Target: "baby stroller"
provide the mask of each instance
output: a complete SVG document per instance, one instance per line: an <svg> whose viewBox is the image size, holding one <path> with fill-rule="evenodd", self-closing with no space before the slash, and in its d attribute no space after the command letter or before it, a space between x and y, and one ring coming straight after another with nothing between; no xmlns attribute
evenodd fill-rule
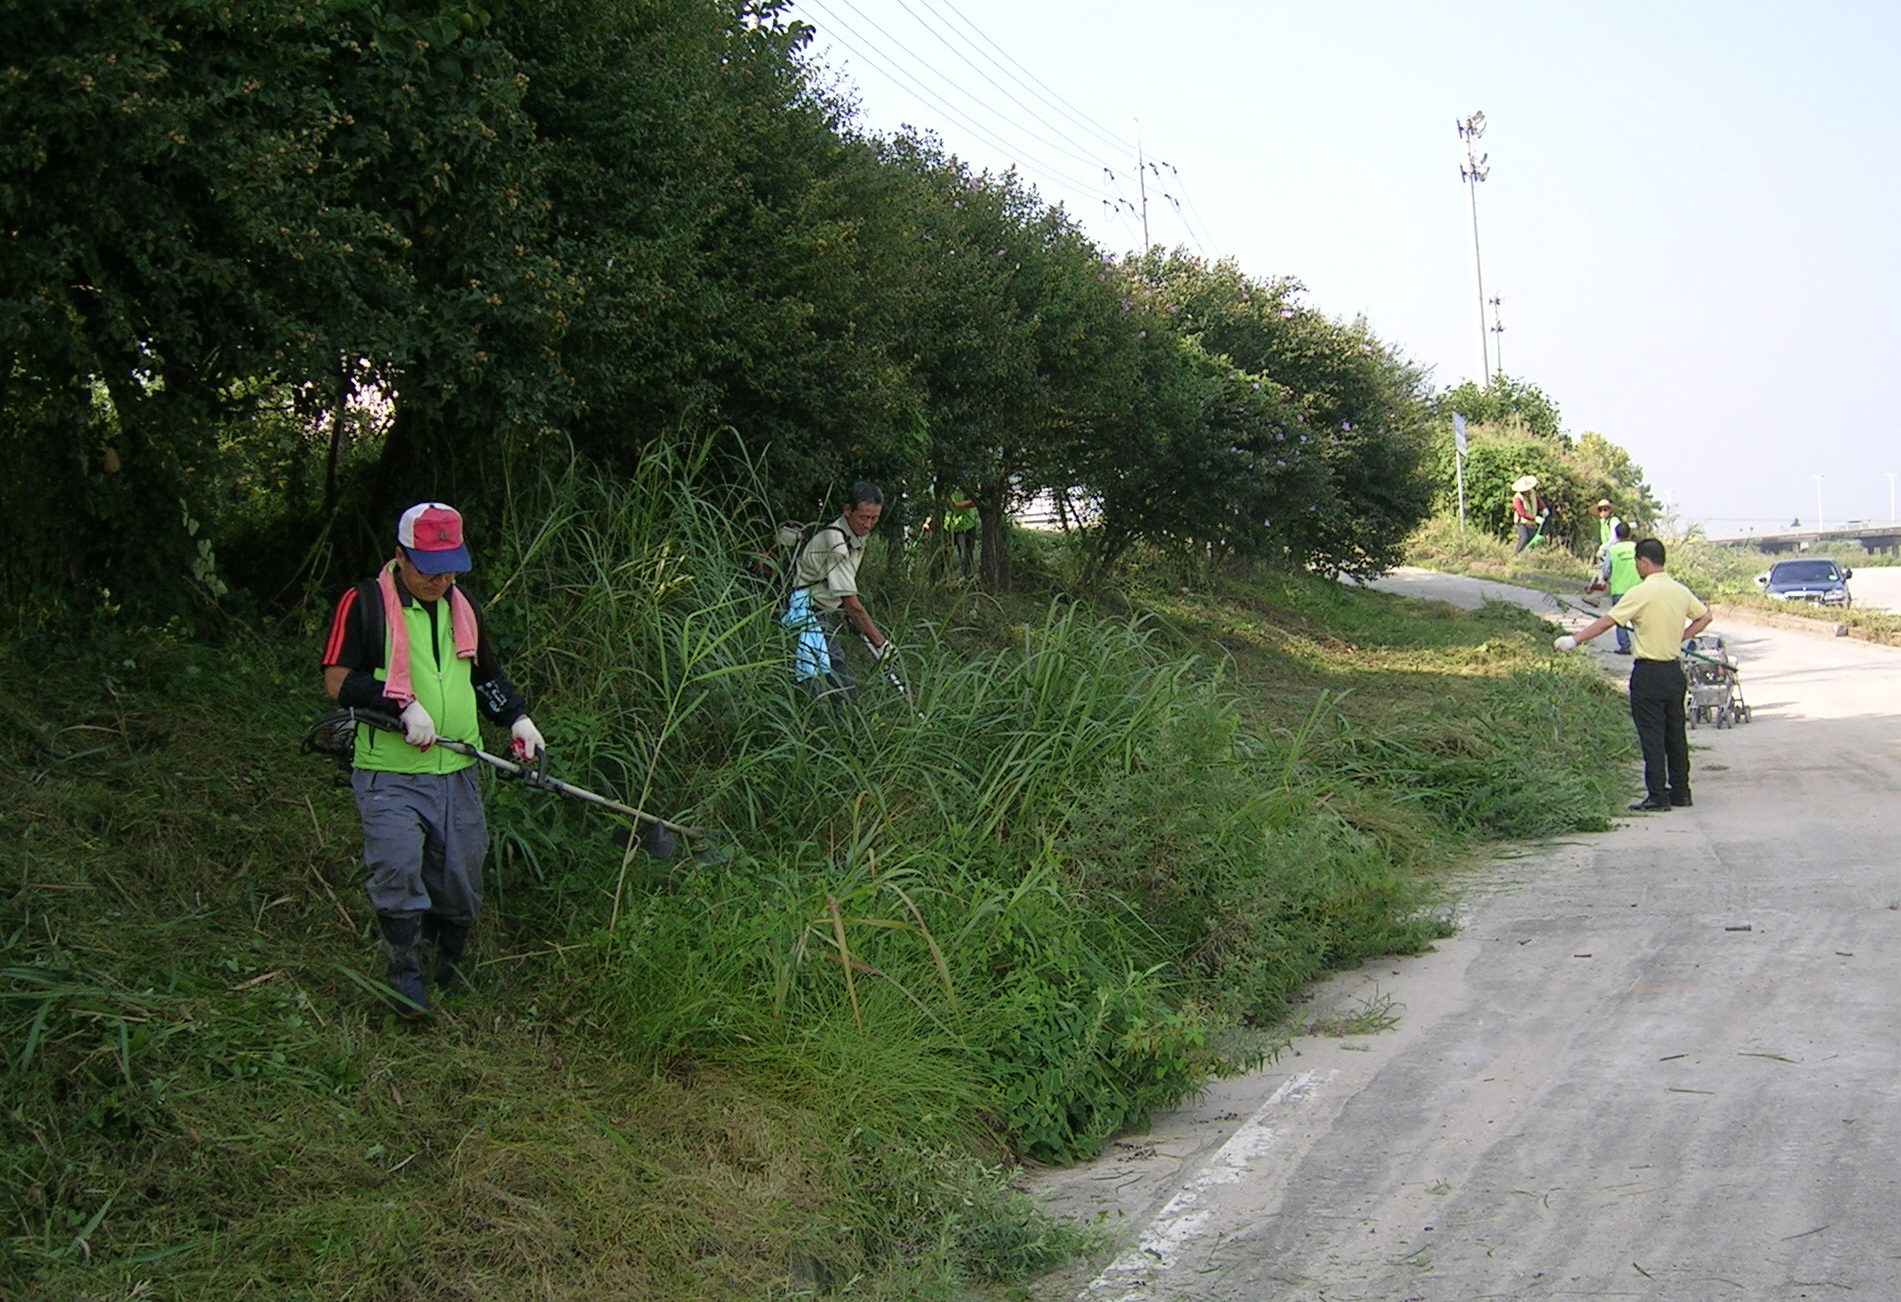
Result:
<svg viewBox="0 0 1901 1302"><path fill-rule="evenodd" d="M1706 633L1684 643L1681 652L1681 662L1688 685L1686 712L1689 727L1694 728L1705 722L1713 723L1719 729L1750 721L1751 711L1744 699L1735 662L1720 635Z"/></svg>

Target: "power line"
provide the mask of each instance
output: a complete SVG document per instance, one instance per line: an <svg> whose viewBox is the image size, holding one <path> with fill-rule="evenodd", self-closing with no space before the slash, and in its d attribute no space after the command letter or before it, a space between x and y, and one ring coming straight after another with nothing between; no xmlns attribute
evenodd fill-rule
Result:
<svg viewBox="0 0 1901 1302"><path fill-rule="evenodd" d="M1186 181L1170 163L1169 170L1176 178L1177 188L1181 190L1182 199L1187 205L1194 222L1200 229L1208 244L1211 256L1217 256L1220 246L1199 210L1186 186Z"/></svg>
<svg viewBox="0 0 1901 1302"><path fill-rule="evenodd" d="M1102 127L1048 86L992 40L948 0L940 0L955 18L1012 66L1022 72L1028 81L1018 77L992 57L991 62L1043 102L1070 119L1072 123L1094 134L1111 148L1124 157L1134 152L1132 143ZM932 0L920 0L935 12Z"/></svg>
<svg viewBox="0 0 1901 1302"><path fill-rule="evenodd" d="M1005 155L1034 164L1036 170L1082 193L1102 193L1102 188L1077 180L1018 146L1008 143L949 103L914 75L887 56L874 56L861 50L847 36L869 45L868 41L852 27L838 20L813 0L803 0L804 6L821 14L831 26L826 35L858 59L895 82L909 84L910 91L960 123L980 139Z"/></svg>
<svg viewBox="0 0 1901 1302"><path fill-rule="evenodd" d="M1160 193L1175 213L1189 239L1206 258L1218 247L1177 169L1166 161L1142 159L1140 149L1087 117L990 38L950 0L916 0L945 30L933 26L906 0L893 0L907 17L991 86L1016 113L993 105L964 82L946 75L851 0L796 0L825 20L840 47L960 124L1021 167L1068 187L1079 195L1099 198L1106 215L1133 233L1131 223L1146 216L1120 189L1132 170L1138 185L1150 171L1160 180L1164 166L1174 180ZM1136 169L1127 169L1101 158L1094 145L1078 139L980 67L951 37L1066 120L1119 152L1136 155ZM1081 181L1009 139L1018 133L1055 154L1099 168L1104 181L1093 184ZM826 5L841 5L882 38L882 44L842 19ZM947 11L995 56L950 24L943 11ZM984 127L971 116L973 111L995 120L999 126ZM926 75L943 85L941 90L923 80ZM947 95L969 107L957 108ZM1055 135L1061 144L1035 129Z"/></svg>
<svg viewBox="0 0 1901 1302"><path fill-rule="evenodd" d="M979 55L1039 100L1125 155L1131 152L1140 154L1140 148L1106 130L1045 84L987 35L949 0L917 0L941 21L944 17L937 7L939 3L972 33L1030 79L1028 83L994 57L973 45ZM1164 160L1153 160L1148 169L1160 179L1159 167L1165 167L1175 179L1174 188L1180 196L1164 192L1163 196L1175 210L1190 240L1205 257L1213 256L1212 251L1217 245L1186 190L1178 169ZM905 0L895 1L942 43L1021 108L1034 112L951 45L942 32L929 28ZM1065 133L1054 124L1039 118L1039 122L1079 148L1090 148ZM1116 166L1103 162L1103 168L1113 181L1116 177Z"/></svg>
<svg viewBox="0 0 1901 1302"><path fill-rule="evenodd" d="M1090 151L1091 147L1073 139L1060 128L1044 119L1038 110L1027 104L980 67L941 31L925 22L910 6L907 0L896 0L899 6L936 40L985 81L1002 93L1007 100L1029 115L1038 125L1049 130L1066 143L1083 153L1067 151L1073 159L1095 165L1103 165L1106 161ZM841 0L856 11L857 7L851 0ZM928 9L928 0L923 0Z"/></svg>
<svg viewBox="0 0 1901 1302"><path fill-rule="evenodd" d="M838 0L875 30L913 62L935 73L929 62L918 55L876 21L865 15L852 0ZM953 82L946 79L951 88L982 110L993 115L1013 129L1024 130L1007 115L997 111ZM1078 154L1062 146L1037 136L1034 132L1024 131L1025 135L1039 144L1093 167L1101 163L1099 159ZM1094 188L1063 175L1059 170L1039 160L1037 165L1043 170L1086 192ZM894 66L898 66L897 57L880 48L879 55ZM905 78L921 88L923 83L916 75L906 70ZM846 30L866 44L871 43L861 34L847 26ZM932 95L939 105L948 108L942 97ZM837 26L845 27L833 14L830 18ZM1011 152L1006 145L1006 152Z"/></svg>
<svg viewBox="0 0 1901 1302"><path fill-rule="evenodd" d="M1140 154L1140 146L1107 130L1061 96L995 42L949 0L918 0L923 6L941 19L937 5L941 4L974 35L1010 65L1024 74L1020 77L996 58L979 49L979 54L1031 94L1081 128L1088 131L1125 156L1130 153ZM1153 166L1166 167L1175 180L1174 187L1180 195L1163 194L1179 215L1190 239L1206 257L1218 246L1187 190L1178 170L1165 160L1154 160ZM1114 179L1116 168L1105 163L1104 170ZM906 0L896 1L916 18ZM1065 134L1064 139L1080 144ZM942 42L943 35L934 32Z"/></svg>

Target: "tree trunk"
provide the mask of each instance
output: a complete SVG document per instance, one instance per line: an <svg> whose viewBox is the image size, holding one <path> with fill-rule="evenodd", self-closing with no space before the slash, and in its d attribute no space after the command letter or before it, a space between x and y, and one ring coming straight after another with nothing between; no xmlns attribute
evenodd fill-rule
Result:
<svg viewBox="0 0 1901 1302"><path fill-rule="evenodd" d="M336 510L339 487L340 463L346 428L346 415L350 390L349 365L346 353L338 353L336 383L333 395L331 436L327 453L324 478L323 519L327 522L331 520Z"/></svg>
<svg viewBox="0 0 1901 1302"><path fill-rule="evenodd" d="M1005 539L1008 523L1005 507L1008 500L1008 486L1006 481L999 480L979 487L972 495L979 514L980 547L979 568L983 587L994 594L1010 591L1010 575Z"/></svg>

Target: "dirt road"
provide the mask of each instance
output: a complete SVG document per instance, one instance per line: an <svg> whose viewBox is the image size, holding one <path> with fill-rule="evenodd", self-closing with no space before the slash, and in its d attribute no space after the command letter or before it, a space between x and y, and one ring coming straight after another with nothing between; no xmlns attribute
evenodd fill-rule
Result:
<svg viewBox="0 0 1901 1302"><path fill-rule="evenodd" d="M1756 719L1742 728L1692 732L1695 808L1638 817L1616 831L1548 846L1481 871L1465 899L1459 934L1420 958L1378 962L1328 983L1309 1014L1376 1012L1390 999L1399 1024L1386 1032L1296 1040L1293 1054L1116 1146L1100 1161L1041 1182L1051 1207L1127 1226L1128 1252L1056 1287L1050 1296L1252 1302L1470 1302L1475 1298L1612 1297L1698 1302L1703 1299L1901 1298L1901 870L1901 649L1740 624L1725 629ZM1472 600L1481 584L1413 572L1381 585ZM1493 592L1541 609L1539 593Z"/></svg>

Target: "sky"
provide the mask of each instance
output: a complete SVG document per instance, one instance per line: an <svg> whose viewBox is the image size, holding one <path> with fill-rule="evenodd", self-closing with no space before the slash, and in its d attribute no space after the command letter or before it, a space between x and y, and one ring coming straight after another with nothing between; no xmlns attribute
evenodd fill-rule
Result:
<svg viewBox="0 0 1901 1302"><path fill-rule="evenodd" d="M1018 171L1112 252L1141 247L1136 139L1145 162L1149 240L1234 260L1251 276L1298 278L1309 305L1337 318L1358 317L1446 388L1481 375L1481 338L1507 374L1535 383L1558 404L1569 432L1596 431L1627 448L1680 525L1700 523L1716 536L1817 522L1827 525L1891 519L1901 459L1901 412L1893 403L1901 331L1901 3L1766 4L1751 0L1171 0L795 0L788 12L817 28L812 50L856 98L865 130L927 129L975 168ZM1483 112L1486 179L1475 187L1486 310L1482 333L1461 122Z"/></svg>

